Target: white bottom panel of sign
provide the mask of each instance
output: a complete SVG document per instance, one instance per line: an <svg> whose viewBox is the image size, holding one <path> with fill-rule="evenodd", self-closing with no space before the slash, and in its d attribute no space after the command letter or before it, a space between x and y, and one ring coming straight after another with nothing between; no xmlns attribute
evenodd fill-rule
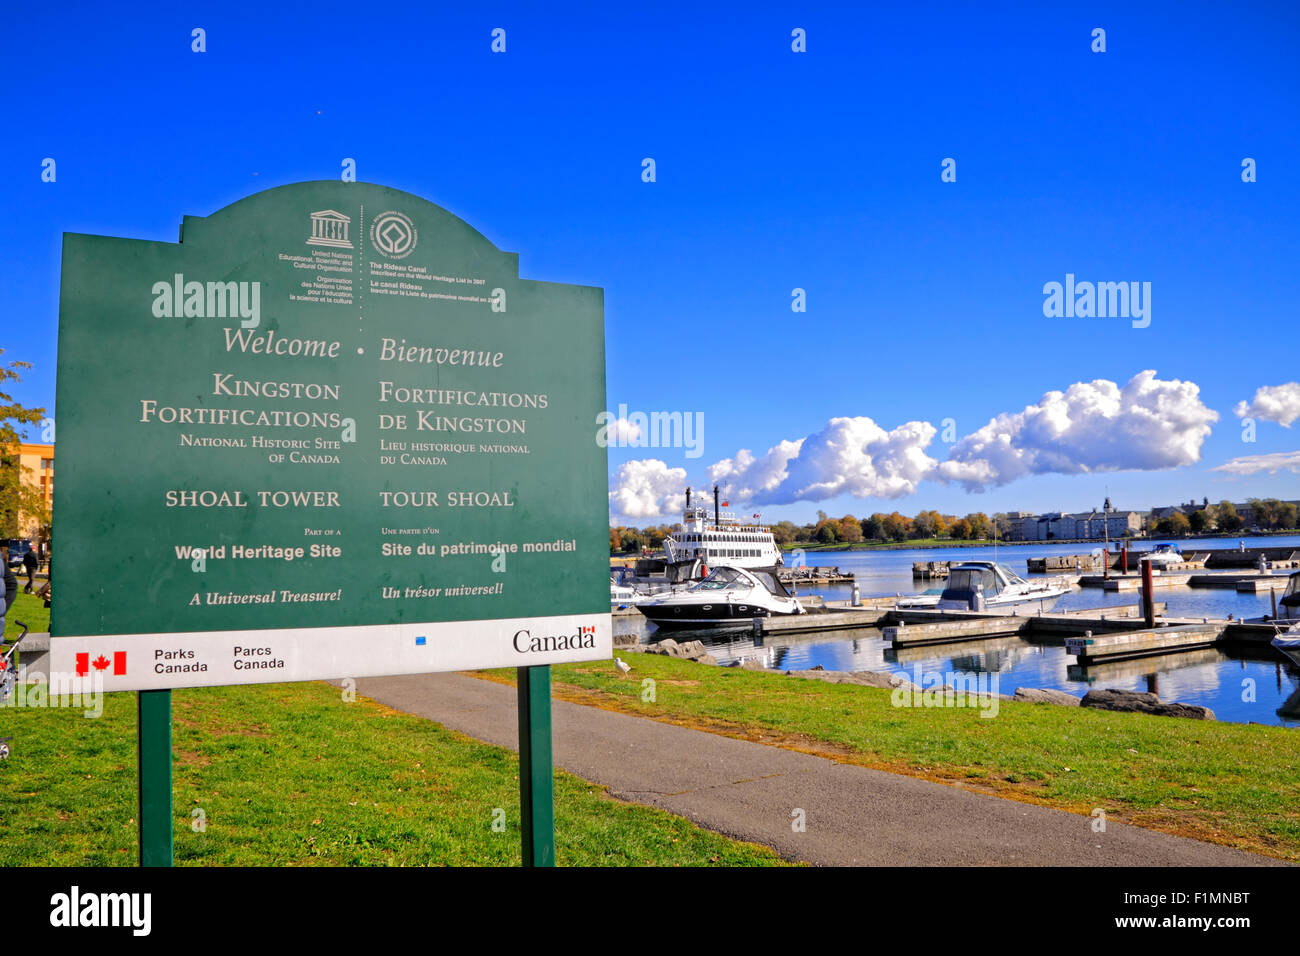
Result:
<svg viewBox="0 0 1300 956"><path fill-rule="evenodd" d="M50 639L49 677L74 694L82 683L99 686L104 692L384 676L441 671L541 665L611 658L613 652L611 616L607 613L479 621L316 628L58 637Z"/></svg>

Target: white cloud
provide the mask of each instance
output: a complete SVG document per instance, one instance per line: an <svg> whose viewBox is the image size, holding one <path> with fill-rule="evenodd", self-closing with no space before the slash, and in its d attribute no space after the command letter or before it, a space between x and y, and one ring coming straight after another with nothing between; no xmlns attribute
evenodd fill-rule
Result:
<svg viewBox="0 0 1300 956"><path fill-rule="evenodd" d="M896 498L915 492L918 485L938 463L924 452L936 433L935 427L927 422L912 421L887 432L868 417L836 417L815 434L797 441L783 441L757 459L747 450L742 450L732 459L723 460L709 469L710 480L727 483L729 494L756 504L784 504L802 500L818 501L844 494L860 497Z"/></svg>
<svg viewBox="0 0 1300 956"><path fill-rule="evenodd" d="M1238 475L1251 475L1263 471L1274 474L1283 469L1300 474L1300 451L1294 451L1238 457L1214 468L1212 470Z"/></svg>
<svg viewBox="0 0 1300 956"><path fill-rule="evenodd" d="M614 446L627 445L635 446L642 434L642 429L639 424L631 421L625 417L612 417L608 419L606 426L606 437L607 443Z"/></svg>
<svg viewBox="0 0 1300 956"><path fill-rule="evenodd" d="M1257 390L1251 404L1244 401L1238 403L1234 410L1236 415L1241 418L1250 417L1278 423L1284 427L1288 427L1300 417L1300 383L1292 382L1280 385L1262 387Z"/></svg>
<svg viewBox="0 0 1300 956"><path fill-rule="evenodd" d="M707 468L708 483L721 483L731 499L755 505L821 501L846 494L861 498L898 498L914 494L923 480L959 483L975 493L1031 475L1166 469L1196 463L1218 414L1201 403L1196 383L1157 379L1154 371L1142 371L1123 386L1108 380L1076 383L1064 391L1051 391L1019 412L1002 414L955 444L942 464L926 452L938 431L929 422L911 421L887 431L868 417L835 417L809 437L778 442L760 456L745 448ZM610 515L630 519L676 518L683 507L687 472L652 458L623 463L610 481Z"/></svg>
<svg viewBox="0 0 1300 956"><path fill-rule="evenodd" d="M801 439L797 441L781 441L760 458L756 459L748 449L741 449L734 458L725 459L709 467L707 471L710 483L720 483L727 486L730 494L734 494L738 499L758 503L780 486L788 476L788 463L797 457L805 440Z"/></svg>
<svg viewBox="0 0 1300 956"><path fill-rule="evenodd" d="M1219 415L1201 402L1196 383L1158 380L1154 371L1139 372L1123 387L1105 379L1071 385L1065 392L1049 391L1038 402L1016 413L1003 413L957 443L938 470L938 477L980 491L1030 475L1051 473L1070 474L1125 470L1160 470L1199 462L1201 449Z"/></svg>
<svg viewBox="0 0 1300 956"><path fill-rule="evenodd" d="M675 520L680 520L680 512L684 509L687 474L685 468L671 468L664 462L654 458L628 461L620 465L610 480L609 503L611 519L653 519L675 515Z"/></svg>

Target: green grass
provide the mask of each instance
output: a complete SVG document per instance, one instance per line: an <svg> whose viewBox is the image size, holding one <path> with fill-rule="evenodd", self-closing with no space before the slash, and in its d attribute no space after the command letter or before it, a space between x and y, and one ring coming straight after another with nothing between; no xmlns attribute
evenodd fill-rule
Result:
<svg viewBox="0 0 1300 956"><path fill-rule="evenodd" d="M13 606L5 612L5 622L4 639L6 643L17 637L21 630L15 622L20 620L27 624L31 633L47 633L49 629L50 609L46 608L42 599L22 592L22 581Z"/></svg>
<svg viewBox="0 0 1300 956"><path fill-rule="evenodd" d="M179 865L519 865L518 756L364 699L345 704L339 690L322 682L173 691L175 858ZM0 736L14 736L14 756L0 763L1 868L22 865L134 865L136 861L136 696L123 693L105 695L103 716L92 720L71 709L0 709ZM724 838L667 813L613 800L603 789L564 772L555 773L557 861L560 865L782 865L772 850ZM504 809L505 832L493 832L494 809ZM194 832L191 813L202 810L206 830Z"/></svg>
<svg viewBox="0 0 1300 956"><path fill-rule="evenodd" d="M890 691L702 665L660 656L630 655L631 679L621 679L611 661L553 667L556 697L830 756L834 759L921 777L1084 814L1103 807L1110 818L1293 860L1300 860L1300 731L1281 727L1211 722L1002 701L997 717L983 719L975 708L895 708ZM655 680L655 702L642 702L642 680ZM495 672L485 676L508 683L514 672Z"/></svg>

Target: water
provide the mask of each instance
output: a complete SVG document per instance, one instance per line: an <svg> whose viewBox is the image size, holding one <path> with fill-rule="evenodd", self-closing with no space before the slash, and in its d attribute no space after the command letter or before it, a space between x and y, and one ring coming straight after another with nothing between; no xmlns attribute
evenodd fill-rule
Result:
<svg viewBox="0 0 1300 956"><path fill-rule="evenodd" d="M1061 646L1043 646L1012 637L896 651L886 646L878 629L860 629L754 639L748 631L689 635L703 640L722 665L757 658L773 669L800 670L821 666L828 670L893 672L921 684L920 673L986 673L998 682L994 692L1011 695L1017 687L1051 688L1081 696L1093 687L1156 692L1164 700L1211 707L1220 721L1265 723L1300 728L1300 668L1268 646L1243 651L1207 649L1079 670ZM910 594L932 585L912 581L912 562L994 558L993 546L957 548L843 552L807 552L805 561L812 566L835 566L856 575L862 595ZM1156 600L1166 602L1171 616L1221 618L1262 616L1270 612L1269 594L1241 594L1228 589L1158 588ZM1040 544L997 547L997 560L1026 577L1026 558L1090 552L1087 544ZM1138 592L1107 592L1091 588L1077 589L1061 598L1054 608L1064 610L1136 604ZM1300 535L1245 539L1247 547L1300 547ZM615 619L615 632L648 635L654 630L640 616ZM1236 547L1241 538L1201 539L1183 548ZM815 589L827 599L847 599L851 593L847 585Z"/></svg>

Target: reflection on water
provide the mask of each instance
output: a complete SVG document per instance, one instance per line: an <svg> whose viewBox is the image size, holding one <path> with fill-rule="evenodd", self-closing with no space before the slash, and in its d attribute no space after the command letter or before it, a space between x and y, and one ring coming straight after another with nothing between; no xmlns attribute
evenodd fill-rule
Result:
<svg viewBox="0 0 1300 956"><path fill-rule="evenodd" d="M820 666L828 670L892 672L916 681L919 673L956 671L997 676L997 693L1011 695L1018 686L1057 689L1081 696L1093 687L1156 692L1164 700L1210 707L1222 721L1269 723L1300 727L1300 669L1270 647L1205 649L1135 661L1080 668L1061 646L1032 644L1014 636L969 642L894 649L886 645L877 629L858 629L755 638L750 631L671 633L676 639L701 639L724 666L754 659L775 670L802 670ZM810 565L834 565L856 574L863 595L913 593L925 586L910 579L913 561L991 559L993 548L808 553ZM1181 588L1160 589L1156 599L1167 602L1169 615L1207 618L1254 617L1269 613L1269 594L1239 594L1235 591ZM1136 593L1077 589L1056 604L1058 611L1137 604ZM1085 553L1091 549L1077 544L999 548L997 559L1024 575L1026 558L1057 554ZM615 619L615 632L649 635L653 629L640 617ZM1247 545L1300 546L1300 535L1285 538L1247 539ZM848 599L849 587L828 587L816 590L829 599ZM1221 542L1235 547L1238 538Z"/></svg>

